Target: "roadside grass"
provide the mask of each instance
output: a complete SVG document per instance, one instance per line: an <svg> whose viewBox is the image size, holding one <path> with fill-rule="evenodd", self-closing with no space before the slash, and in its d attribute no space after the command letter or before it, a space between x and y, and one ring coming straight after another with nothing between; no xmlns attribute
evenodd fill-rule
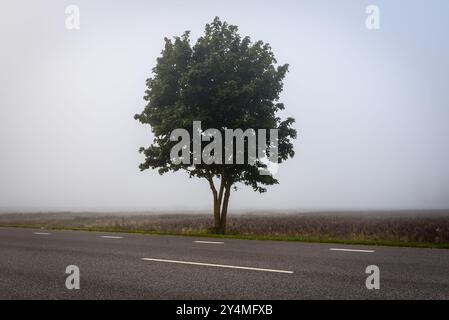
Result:
<svg viewBox="0 0 449 320"><path fill-rule="evenodd" d="M199 237L204 238L236 239L249 240L287 241L292 242L319 243L354 245L384 246L393 247L404 247L421 248L444 249L449 249L449 243L434 243L420 242L398 241L391 241L367 239L346 239L323 235L319 237L301 236L269 235L241 234L234 232L223 235L211 233L208 229L202 232L196 231L153 231L137 229L131 229L116 227L83 227L53 226L34 224L14 224L2 223L0 227L7 228L23 228L45 230L59 230L82 231L101 232L122 233L148 235L173 236Z"/></svg>

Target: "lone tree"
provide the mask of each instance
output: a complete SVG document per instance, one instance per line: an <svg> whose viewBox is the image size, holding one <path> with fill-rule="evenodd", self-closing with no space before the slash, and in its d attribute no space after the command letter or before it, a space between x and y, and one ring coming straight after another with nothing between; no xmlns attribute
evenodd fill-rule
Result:
<svg viewBox="0 0 449 320"><path fill-rule="evenodd" d="M185 170L192 177L205 178L209 183L213 196L214 232L225 234L229 200L232 189L237 190L236 183L242 183L261 193L267 191L263 186L279 183L271 174L261 174L259 169L267 168L267 164L259 160L256 165L244 164L175 164L170 157L170 151L177 142L170 139L172 131L179 128L187 130L192 137L192 121L201 121L202 128L215 128L224 134L225 129L278 129L277 150L278 164L294 156L292 140L296 138L296 131L290 126L295 122L291 117L283 121L275 114L285 106L277 101L283 88L283 80L288 70L288 65L278 65L269 45L261 41L251 42L249 37L242 38L238 33L237 26L230 25L216 17L212 23L206 25L204 35L198 39L195 45L191 46L188 31L172 40L165 38L165 46L153 70L153 76L146 81L147 88L144 99L148 102L142 113L134 117L144 124L149 124L154 135L154 142L147 148L141 148L140 152L145 155L145 160L140 166L140 170L157 169L161 175L171 171ZM245 145L247 151L248 140Z"/></svg>

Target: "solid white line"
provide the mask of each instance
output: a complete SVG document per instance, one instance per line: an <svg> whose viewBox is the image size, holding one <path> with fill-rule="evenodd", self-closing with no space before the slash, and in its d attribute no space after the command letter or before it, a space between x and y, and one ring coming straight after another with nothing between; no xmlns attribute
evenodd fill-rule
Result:
<svg viewBox="0 0 449 320"><path fill-rule="evenodd" d="M357 252L368 253L372 253L376 251L372 250L365 250L351 249L347 249L333 248L328 249L331 251L336 251L353 252Z"/></svg>
<svg viewBox="0 0 449 320"><path fill-rule="evenodd" d="M35 235L50 235L50 233L38 232L34 232Z"/></svg>
<svg viewBox="0 0 449 320"><path fill-rule="evenodd" d="M210 244L224 244L224 242L220 242L206 241L192 241L195 243Z"/></svg>
<svg viewBox="0 0 449 320"><path fill-rule="evenodd" d="M123 237L117 236L101 236L101 238L114 239L123 239Z"/></svg>
<svg viewBox="0 0 449 320"><path fill-rule="evenodd" d="M261 271L268 272L281 273L292 274L295 272L291 271L270 269L268 269L249 267L236 266L206 263L192 262L185 261L169 260L162 259L146 258L142 258L142 260L149 261L163 262L181 264L197 265L202 266L218 267L225 268L239 269L246 270Z"/></svg>

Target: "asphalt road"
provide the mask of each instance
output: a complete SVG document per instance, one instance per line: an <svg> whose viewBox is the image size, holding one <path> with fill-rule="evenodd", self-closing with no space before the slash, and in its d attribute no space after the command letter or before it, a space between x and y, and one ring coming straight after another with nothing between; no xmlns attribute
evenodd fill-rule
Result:
<svg viewBox="0 0 449 320"><path fill-rule="evenodd" d="M196 238L171 236L151 236L131 234L110 234L94 232L33 230L32 229L0 228L0 299L449 299L449 250L354 246L346 246L334 244L311 244L307 243ZM367 290L365 283L366 279L365 268L370 265L377 265L380 270L380 290ZM77 265L80 271L80 290L67 290L65 283L68 276L65 272L68 265ZM363 251L345 251L353 249Z"/></svg>

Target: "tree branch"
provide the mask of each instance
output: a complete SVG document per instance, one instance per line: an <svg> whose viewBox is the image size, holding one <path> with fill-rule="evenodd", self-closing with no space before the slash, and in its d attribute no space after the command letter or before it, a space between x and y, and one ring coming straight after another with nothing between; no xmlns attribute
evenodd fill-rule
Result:
<svg viewBox="0 0 449 320"><path fill-rule="evenodd" d="M220 187L219 191L218 200L220 210L221 210L223 195L225 187L226 181L223 173L222 172L221 179Z"/></svg>
<svg viewBox="0 0 449 320"><path fill-rule="evenodd" d="M206 178L208 181L211 189L214 195L214 198L217 198L217 190L214 184L213 179L211 175L207 175Z"/></svg>

